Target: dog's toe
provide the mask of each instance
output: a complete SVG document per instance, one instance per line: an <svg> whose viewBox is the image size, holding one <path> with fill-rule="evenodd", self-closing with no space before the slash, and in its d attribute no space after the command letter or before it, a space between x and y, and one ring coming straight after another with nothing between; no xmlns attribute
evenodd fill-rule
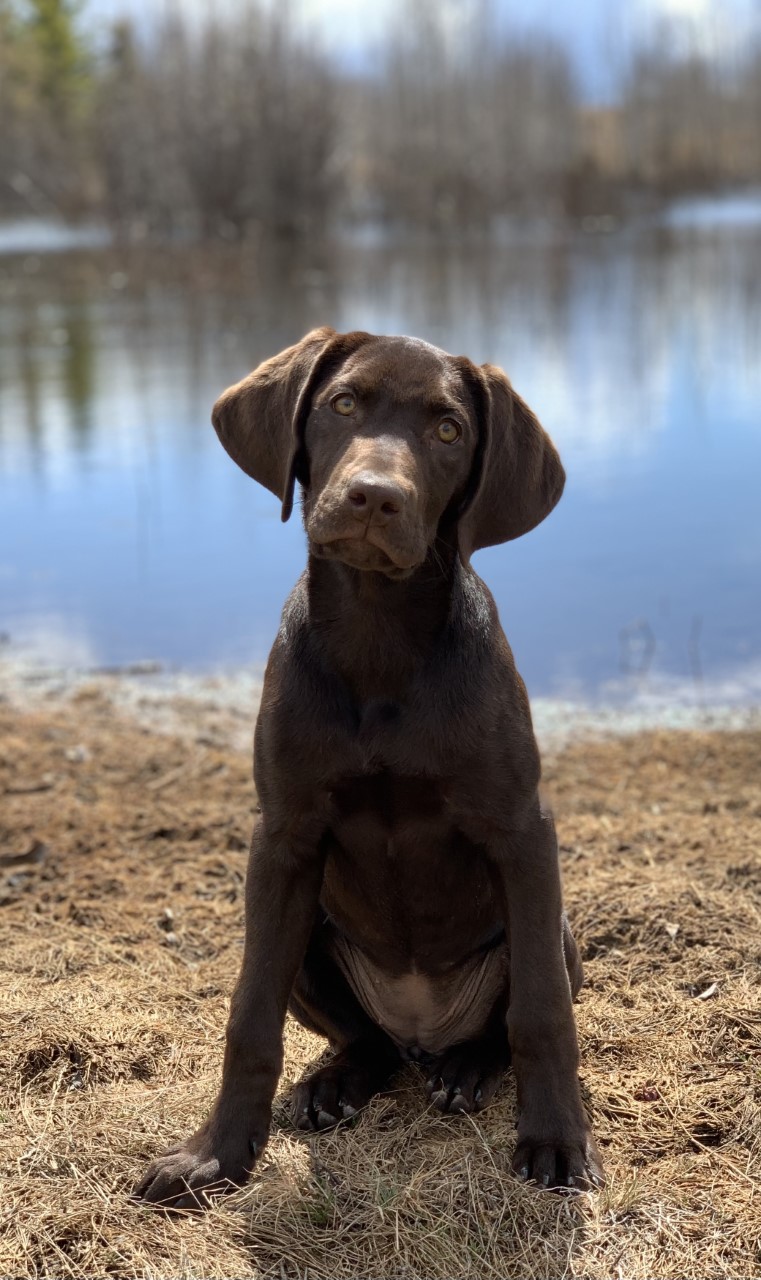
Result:
<svg viewBox="0 0 761 1280"><path fill-rule="evenodd" d="M292 1097L291 1110L293 1121L297 1128L308 1131L327 1129L356 1114L358 1107L346 1102L342 1095L346 1088L346 1083L341 1074L325 1068L298 1085Z"/></svg>
<svg viewBox="0 0 761 1280"><path fill-rule="evenodd" d="M427 1091L433 1105L445 1113L471 1113L483 1109L492 1099L506 1070L509 1060L506 1042L499 1038L486 1038L465 1043L447 1051L437 1063L427 1082Z"/></svg>
<svg viewBox="0 0 761 1280"><path fill-rule="evenodd" d="M323 1130L350 1119L382 1088L391 1069L380 1071L369 1069L366 1056L359 1046L350 1046L338 1054L324 1067L298 1084L292 1094L291 1113L294 1125L301 1130Z"/></svg>
<svg viewBox="0 0 761 1280"><path fill-rule="evenodd" d="M604 1185L605 1177L601 1159L591 1133L583 1133L574 1139L562 1137L556 1142L533 1142L528 1138L519 1142L511 1164L521 1181L530 1181L540 1187L554 1190L569 1188L576 1191L592 1191Z"/></svg>

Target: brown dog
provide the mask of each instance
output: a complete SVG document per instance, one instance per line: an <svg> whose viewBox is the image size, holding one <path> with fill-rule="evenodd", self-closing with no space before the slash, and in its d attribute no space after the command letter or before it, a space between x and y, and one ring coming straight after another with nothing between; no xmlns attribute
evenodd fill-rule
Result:
<svg viewBox="0 0 761 1280"><path fill-rule="evenodd" d="M292 1105L299 1129L322 1129L356 1113L408 1058L425 1065L431 1101L443 1111L476 1111L487 1104L512 1058L520 1105L514 1171L545 1186L589 1187L602 1181L602 1167L580 1097L572 1000L583 980L579 954L563 914L555 832L537 797L540 768L527 698L489 592L468 562L474 549L516 538L543 520L563 493L564 471L551 441L500 370L449 355L421 341L321 329L267 362L218 400L212 419L226 450L245 471L280 497L287 520L300 481L310 565L289 598L268 664L255 737L255 778L262 811L253 836L247 881L245 951L229 1020L221 1090L209 1117L195 1134L150 1165L135 1194L172 1208L200 1208L209 1189L244 1181L267 1140L274 1094L280 1073L286 1008L338 1050L330 1063L297 1086Z"/></svg>

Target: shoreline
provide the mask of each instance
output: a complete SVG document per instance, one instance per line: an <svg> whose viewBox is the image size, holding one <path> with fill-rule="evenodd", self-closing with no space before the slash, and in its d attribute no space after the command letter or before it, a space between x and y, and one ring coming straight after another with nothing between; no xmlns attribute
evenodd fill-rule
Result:
<svg viewBox="0 0 761 1280"><path fill-rule="evenodd" d="M45 663L9 648L0 657L0 703L18 711L51 709L72 703L101 702L147 730L239 750L249 750L262 687L263 667L254 666L204 671L168 668L155 661L136 662L120 667L91 667ZM610 701L591 701L569 696L539 696L530 698L537 741L544 751L555 752L579 739L616 738L654 730L725 732L761 729L761 703L729 696L721 685L700 691L685 684L654 681L634 692L614 691Z"/></svg>

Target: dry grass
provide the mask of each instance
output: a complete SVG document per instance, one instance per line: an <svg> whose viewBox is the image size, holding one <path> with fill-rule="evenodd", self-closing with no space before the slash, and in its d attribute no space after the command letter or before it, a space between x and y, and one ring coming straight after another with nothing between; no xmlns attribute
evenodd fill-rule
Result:
<svg viewBox="0 0 761 1280"><path fill-rule="evenodd" d="M248 759L202 741L180 740L139 729L86 690L68 709L22 715L0 707L0 947L2 982L0 1137L0 1272L21 1276L600 1277L752 1277L761 1274L756 1167L761 1153L759 1033L761 1029L761 734L659 734L572 747L545 768L563 843L567 904L587 962L588 981L578 1007L585 1091L611 1179L601 1195L568 1199L520 1186L507 1174L515 1108L512 1081L476 1123L464 1117L443 1119L426 1109L421 1082L412 1070L352 1126L309 1141L289 1129L282 1105L290 1085L323 1044L291 1024L272 1141L253 1184L200 1219L171 1219L131 1206L126 1195L144 1162L195 1124L212 1098L220 1062L226 1006L240 956L242 882L253 804Z"/></svg>

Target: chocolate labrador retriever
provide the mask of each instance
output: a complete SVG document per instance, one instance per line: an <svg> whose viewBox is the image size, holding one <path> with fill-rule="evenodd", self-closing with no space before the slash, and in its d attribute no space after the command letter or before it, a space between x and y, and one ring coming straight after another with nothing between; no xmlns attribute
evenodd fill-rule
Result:
<svg viewBox="0 0 761 1280"><path fill-rule="evenodd" d="M573 998L583 981L580 958L563 912L555 831L538 798L540 767L527 696L487 588L469 564L473 550L519 537L545 519L563 493L564 471L550 439L499 369L450 355L420 340L321 329L265 363L218 399L212 418L223 445L239 466L281 499L283 520L291 514L296 480L301 484L310 562L286 604L267 669L255 737L254 764L261 814L254 831L246 885L245 948L228 1024L221 1089L210 1115L197 1132L150 1165L135 1194L176 1210L204 1207L210 1190L244 1182L268 1138L273 1097L280 1073L285 1010L331 1042L336 1055L296 1087L292 1114L299 1129L321 1130L357 1113L407 1059L424 1065L431 1102L443 1112L475 1112L487 1105L511 1060L519 1094L516 1175L547 1187L600 1185L603 1171L580 1096Z"/></svg>

